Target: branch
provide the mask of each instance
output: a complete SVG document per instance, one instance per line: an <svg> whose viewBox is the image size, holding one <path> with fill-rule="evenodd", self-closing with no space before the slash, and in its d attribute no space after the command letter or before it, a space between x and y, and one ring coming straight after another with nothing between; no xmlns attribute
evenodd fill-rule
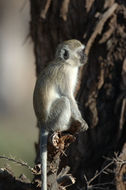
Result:
<svg viewBox="0 0 126 190"><path fill-rule="evenodd" d="M88 55L91 48L91 46L93 43L95 39L98 34L101 34L103 27L108 18L112 15L115 10L117 9L118 5L119 4L115 3L104 13L99 21L96 26L93 33L88 41L87 45L86 46L86 54Z"/></svg>
<svg viewBox="0 0 126 190"><path fill-rule="evenodd" d="M67 15L69 6L70 0L64 0L61 7L60 14L60 15L65 22L67 19Z"/></svg>
<svg viewBox="0 0 126 190"><path fill-rule="evenodd" d="M27 168L33 173L34 169L27 164L26 162L22 161L18 161L13 158L5 157L7 156L1 156L0 154L0 159L6 159L7 160L15 163Z"/></svg>
<svg viewBox="0 0 126 190"><path fill-rule="evenodd" d="M26 181L19 178L15 178L7 169L1 168L0 171L0 187L1 185L2 189L6 189L13 190L11 189L18 190L33 190L38 189L34 186L35 185L29 182L24 182Z"/></svg>
<svg viewBox="0 0 126 190"><path fill-rule="evenodd" d="M46 19L46 15L50 6L51 2L51 0L47 0L45 7L41 12L40 17L44 19Z"/></svg>
<svg viewBox="0 0 126 190"><path fill-rule="evenodd" d="M64 186L64 187L72 185L75 183L75 179L72 175L68 173L70 169L70 167L66 166L67 167L63 168L58 176L57 181L59 185L60 183L60 186Z"/></svg>
<svg viewBox="0 0 126 190"><path fill-rule="evenodd" d="M110 166L114 163L114 160L111 161L111 162L104 167L101 171L97 173L88 181L86 176L84 175L85 180L88 188L90 189L91 185L92 187L91 183L99 176Z"/></svg>

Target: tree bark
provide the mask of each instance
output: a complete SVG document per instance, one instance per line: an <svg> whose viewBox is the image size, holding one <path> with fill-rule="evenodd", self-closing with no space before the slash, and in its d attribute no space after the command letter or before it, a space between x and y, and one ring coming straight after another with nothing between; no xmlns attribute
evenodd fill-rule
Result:
<svg viewBox="0 0 126 190"><path fill-rule="evenodd" d="M89 186L88 182L95 174L97 170L100 171L107 162L104 157L114 157L114 152L120 152L125 141L126 137L126 105L124 102L126 94L126 70L125 66L126 50L126 24L125 26L126 18L126 4L124 0L120 1L110 0L112 1L102 0L61 0L63 1L54 0L30 0L31 4L31 35L33 40L36 60L36 73L39 74L43 68L47 65L49 61L53 59L57 44L65 40L75 38L86 44L86 51L88 55L88 64L80 71L80 82L77 89L76 97L82 114L89 126L89 130L85 133L79 134L75 142L68 147L65 153L68 156L58 156L56 164L60 170L68 165L72 176L76 178L76 183L67 189L80 189L85 186ZM90 185L95 184L104 183L111 189L115 187L114 185L110 185L110 181L114 178L114 174L109 173L108 175L101 175L95 178ZM37 164L39 160L39 152L36 159ZM53 159L48 163L50 164L55 160ZM49 188L52 190L55 188L51 187ZM57 185L54 190L58 189ZM55 175L54 181L57 177Z"/></svg>

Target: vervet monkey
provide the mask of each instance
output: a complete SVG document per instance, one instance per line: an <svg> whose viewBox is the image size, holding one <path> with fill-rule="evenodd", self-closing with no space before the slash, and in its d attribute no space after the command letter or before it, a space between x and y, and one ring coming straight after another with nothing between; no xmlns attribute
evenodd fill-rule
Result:
<svg viewBox="0 0 126 190"><path fill-rule="evenodd" d="M33 101L34 108L36 116L38 120L39 126L41 127L40 142L40 155L41 159L42 179L42 186L41 190L47 190L47 143L48 135L50 131L64 131L68 130L70 126L70 122L71 118L80 122L83 130L84 131L88 129L88 125L86 123L83 119L77 105L76 101L74 97L74 93L77 82L78 72L79 67L83 66L85 62L86 57L84 51L84 46L79 40L71 40L65 41L58 45L55 56L54 60L42 71L38 77L35 87Z"/></svg>

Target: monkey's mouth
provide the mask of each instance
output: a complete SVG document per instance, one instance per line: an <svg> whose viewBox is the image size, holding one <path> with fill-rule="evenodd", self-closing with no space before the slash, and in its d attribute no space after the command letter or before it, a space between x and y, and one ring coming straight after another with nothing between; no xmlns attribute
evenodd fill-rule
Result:
<svg viewBox="0 0 126 190"><path fill-rule="evenodd" d="M83 52L81 55L80 60L81 64L83 64L83 65L87 63L87 55Z"/></svg>

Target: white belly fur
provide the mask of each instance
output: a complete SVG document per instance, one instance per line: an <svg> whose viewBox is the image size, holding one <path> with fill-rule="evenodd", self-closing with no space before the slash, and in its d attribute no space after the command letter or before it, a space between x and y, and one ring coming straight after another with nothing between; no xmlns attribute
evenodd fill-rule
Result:
<svg viewBox="0 0 126 190"><path fill-rule="evenodd" d="M69 74L70 80L69 78L70 86L70 87L72 91L73 94L76 86L77 81L78 69L77 67L73 67L70 72Z"/></svg>

